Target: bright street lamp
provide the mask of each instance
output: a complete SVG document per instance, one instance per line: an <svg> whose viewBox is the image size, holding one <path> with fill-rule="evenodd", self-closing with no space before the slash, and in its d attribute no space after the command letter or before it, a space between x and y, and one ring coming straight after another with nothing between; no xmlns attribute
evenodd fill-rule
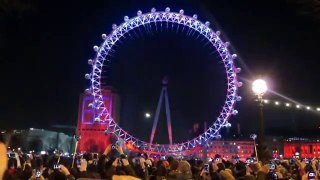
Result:
<svg viewBox="0 0 320 180"><path fill-rule="evenodd" d="M255 92L253 93L259 97L257 98L262 98L262 96L266 93L268 89L267 86L266 81L265 81L262 79L258 79L254 81L252 85L252 91Z"/></svg>

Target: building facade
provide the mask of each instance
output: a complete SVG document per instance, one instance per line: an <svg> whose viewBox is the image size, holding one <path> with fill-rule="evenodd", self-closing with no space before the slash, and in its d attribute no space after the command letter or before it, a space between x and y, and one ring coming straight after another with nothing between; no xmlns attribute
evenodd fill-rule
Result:
<svg viewBox="0 0 320 180"><path fill-rule="evenodd" d="M319 139L315 139L297 138L288 138L283 141L284 154L282 155L286 158L291 158L295 156L296 156L297 153L301 158L320 158L320 141Z"/></svg>
<svg viewBox="0 0 320 180"><path fill-rule="evenodd" d="M94 117L95 118L99 112L95 109L88 105L94 101L92 95L83 93L80 96L78 118L77 129L79 136L80 134L80 139L78 145L78 152L103 152L106 147L110 144L110 136L105 134L104 132L106 128L107 124L102 122L98 122L94 121ZM109 111L113 119L118 120L119 118L119 111L120 99L118 94L110 87L105 87L102 91L103 98L105 106Z"/></svg>
<svg viewBox="0 0 320 180"><path fill-rule="evenodd" d="M213 140L209 142L208 142L207 146L200 150L198 155L200 159L201 158L205 157L205 152L207 157L204 159L212 158L217 154L226 159L230 159L234 156L238 157L242 160L244 160L254 154L254 144L252 140Z"/></svg>

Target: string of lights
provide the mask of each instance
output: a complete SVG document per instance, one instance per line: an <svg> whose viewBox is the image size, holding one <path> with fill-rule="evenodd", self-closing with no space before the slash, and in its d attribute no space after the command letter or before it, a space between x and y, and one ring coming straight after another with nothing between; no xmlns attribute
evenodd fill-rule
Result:
<svg viewBox="0 0 320 180"><path fill-rule="evenodd" d="M318 107L313 106L309 105L298 104L294 103L286 102L275 100L264 99L263 102L264 104L277 106L280 107L284 107L289 109L289 108L298 110L315 111L320 113L320 106Z"/></svg>

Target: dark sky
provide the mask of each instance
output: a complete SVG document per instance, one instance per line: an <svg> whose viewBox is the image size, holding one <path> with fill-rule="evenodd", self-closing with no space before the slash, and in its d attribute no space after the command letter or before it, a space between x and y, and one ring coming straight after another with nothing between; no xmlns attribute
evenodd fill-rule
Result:
<svg viewBox="0 0 320 180"><path fill-rule="evenodd" d="M243 69L241 76L248 79L260 76L266 77L272 89L303 103L314 105L320 105L318 77L320 32L320 18L315 1L292 0L256 1L252 0L196 1L47 1L14 1L0 1L0 63L2 82L0 93L0 128L50 127L55 124L76 125L79 95L89 84L84 78L84 74L90 71L87 60L94 57L93 46L101 43L101 34L110 32L112 23L121 24L124 15L135 16L138 9L147 12L153 7L163 11L167 5L174 11L185 10L185 14L190 15L197 13L201 21L210 21L213 29L222 31L223 39L231 42L233 52L239 55L238 65ZM117 88L123 96L121 122L130 131L144 138L148 137L152 122L144 121L142 116L145 111L154 112L161 88L161 78L165 75L169 75L169 97L171 104L174 129L188 128L193 122L202 122L215 117L224 99L224 74L216 54L209 54L213 51L208 47L202 47L205 43L193 36L188 38L184 33L167 32L148 36L133 36L117 48L109 77L109 82ZM267 128L284 128L294 121L298 123L297 129L291 131L301 135L300 123L305 125L306 129L319 125L319 116L311 113L287 112L266 108L266 120ZM240 91L243 101L237 104L239 115L231 119L233 124L240 123L243 130L252 131L256 126L256 112L249 84L245 84ZM176 135L177 142L185 137L184 131ZM133 122L145 123L146 127L133 124ZM143 129L148 129L148 134L139 134ZM280 99L268 93L267 98ZM160 122L159 127L166 125Z"/></svg>

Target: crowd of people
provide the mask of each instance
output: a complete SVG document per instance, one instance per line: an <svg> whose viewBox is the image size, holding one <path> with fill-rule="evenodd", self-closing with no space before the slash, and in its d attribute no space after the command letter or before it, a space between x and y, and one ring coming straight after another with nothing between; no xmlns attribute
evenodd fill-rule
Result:
<svg viewBox="0 0 320 180"><path fill-rule="evenodd" d="M15 179L23 180L34 179L44 180L47 179L52 180L95 179L136 180L134 179L159 180L173 180L177 179L182 180L233 180L237 179L242 180L249 179L247 180L292 179L300 179L304 180L309 179L318 180L319 161L315 159L310 160L306 159L293 158L288 160L280 159L272 160L268 162L256 162L252 158L245 161L240 161L237 157L227 160L217 154L206 161L195 159L187 159L161 156L155 157L151 157L144 153L134 153L125 155L121 146L117 145L109 145L102 154L91 153L79 154L76 158L63 156L58 152L50 154L23 153L22 150L7 154L7 146L2 142L0 142L0 179L8 180Z"/></svg>

